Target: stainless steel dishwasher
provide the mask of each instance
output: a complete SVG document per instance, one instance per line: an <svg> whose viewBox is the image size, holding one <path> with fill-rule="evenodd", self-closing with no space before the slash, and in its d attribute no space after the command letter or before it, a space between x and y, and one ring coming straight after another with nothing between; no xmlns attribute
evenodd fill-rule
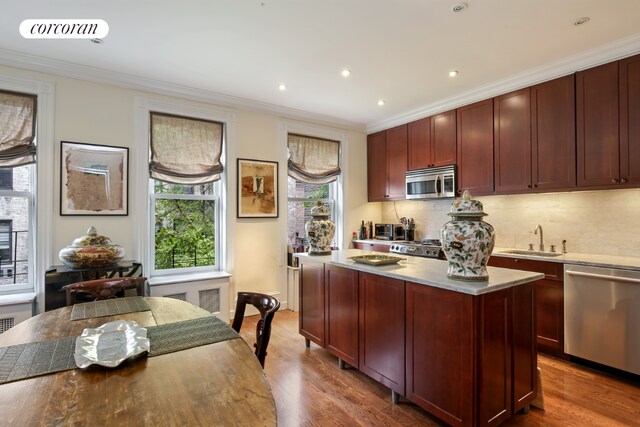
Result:
<svg viewBox="0 0 640 427"><path fill-rule="evenodd" d="M565 353L636 374L640 374L640 271L573 265L566 264L564 271L564 324L565 342L564 347Z"/></svg>

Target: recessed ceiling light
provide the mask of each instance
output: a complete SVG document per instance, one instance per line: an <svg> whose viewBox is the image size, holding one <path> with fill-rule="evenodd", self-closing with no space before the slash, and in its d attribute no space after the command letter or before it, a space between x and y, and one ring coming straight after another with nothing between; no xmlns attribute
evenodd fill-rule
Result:
<svg viewBox="0 0 640 427"><path fill-rule="evenodd" d="M90 39L91 42L95 44L102 44L103 42L103 40L99 38L94 38Z"/></svg>
<svg viewBox="0 0 640 427"><path fill-rule="evenodd" d="M457 3L451 6L451 10L455 13L461 12L465 10L468 6L468 4L463 2L459 3Z"/></svg>
<svg viewBox="0 0 640 427"><path fill-rule="evenodd" d="M582 17L573 22L575 26L578 26L583 25L590 21L590 18L588 17Z"/></svg>
<svg viewBox="0 0 640 427"><path fill-rule="evenodd" d="M377 104L378 106L382 106L385 105L385 101L381 99L382 100L378 100Z"/></svg>
<svg viewBox="0 0 640 427"><path fill-rule="evenodd" d="M281 83L278 87L279 90L281 91L285 91L287 88L285 84Z"/></svg>
<svg viewBox="0 0 640 427"><path fill-rule="evenodd" d="M349 69L344 69L341 71L341 75L346 78L350 76L351 72Z"/></svg>
<svg viewBox="0 0 640 427"><path fill-rule="evenodd" d="M454 77L458 75L458 71L457 70L453 70L449 72L449 77Z"/></svg>

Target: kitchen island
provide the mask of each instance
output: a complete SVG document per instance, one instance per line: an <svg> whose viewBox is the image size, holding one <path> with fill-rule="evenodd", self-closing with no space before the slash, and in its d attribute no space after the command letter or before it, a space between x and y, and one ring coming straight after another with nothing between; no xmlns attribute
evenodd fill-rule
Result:
<svg viewBox="0 0 640 427"><path fill-rule="evenodd" d="M397 265L373 266L354 262L350 257L380 253L351 249L321 256L296 255L300 260L300 318L299 331L309 346L311 341L337 356L340 367L348 364L390 388L394 402L404 396L449 424L460 426L498 425L520 410L527 409L536 396L537 376L535 316L535 280L542 278L543 274L489 267L489 280L482 282L454 281L446 277L447 262L406 256Z"/></svg>

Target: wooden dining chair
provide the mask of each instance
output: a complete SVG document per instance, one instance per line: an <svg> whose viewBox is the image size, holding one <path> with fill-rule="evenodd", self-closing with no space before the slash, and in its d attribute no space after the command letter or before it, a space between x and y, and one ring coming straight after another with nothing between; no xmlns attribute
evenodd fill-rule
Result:
<svg viewBox="0 0 640 427"><path fill-rule="evenodd" d="M74 283L62 287L66 293L66 303L68 307L78 302L82 302L109 299L124 296L124 291L130 289L135 289L138 296L145 296L145 286L147 279L144 277L121 277L117 278L109 278L92 280Z"/></svg>
<svg viewBox="0 0 640 427"><path fill-rule="evenodd" d="M256 332L255 353L263 369L267 353L267 347L270 339L271 329L271 324L275 313L280 307L280 302L272 296L260 293L246 292L238 292L236 308L232 328L239 333L244 319L245 309L247 304L253 305L260 313L261 319L257 322Z"/></svg>

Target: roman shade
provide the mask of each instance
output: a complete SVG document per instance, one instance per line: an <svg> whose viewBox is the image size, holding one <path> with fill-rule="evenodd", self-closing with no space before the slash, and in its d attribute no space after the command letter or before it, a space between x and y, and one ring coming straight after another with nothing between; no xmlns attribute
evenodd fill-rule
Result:
<svg viewBox="0 0 640 427"><path fill-rule="evenodd" d="M30 95L4 91L0 91L0 167L15 167L35 163L36 159L36 147L34 142L35 134L37 97L34 95Z"/></svg>
<svg viewBox="0 0 640 427"><path fill-rule="evenodd" d="M288 172L289 176L301 181L309 183L326 183L331 182L337 179L341 172L340 165L340 142L293 134L288 134L288 150L289 154L288 165Z"/></svg>
<svg viewBox="0 0 640 427"><path fill-rule="evenodd" d="M223 125L217 122L153 112L150 115L150 144L151 156L149 169L151 178L177 184L195 185L218 180L224 168L220 161L222 150Z"/></svg>

